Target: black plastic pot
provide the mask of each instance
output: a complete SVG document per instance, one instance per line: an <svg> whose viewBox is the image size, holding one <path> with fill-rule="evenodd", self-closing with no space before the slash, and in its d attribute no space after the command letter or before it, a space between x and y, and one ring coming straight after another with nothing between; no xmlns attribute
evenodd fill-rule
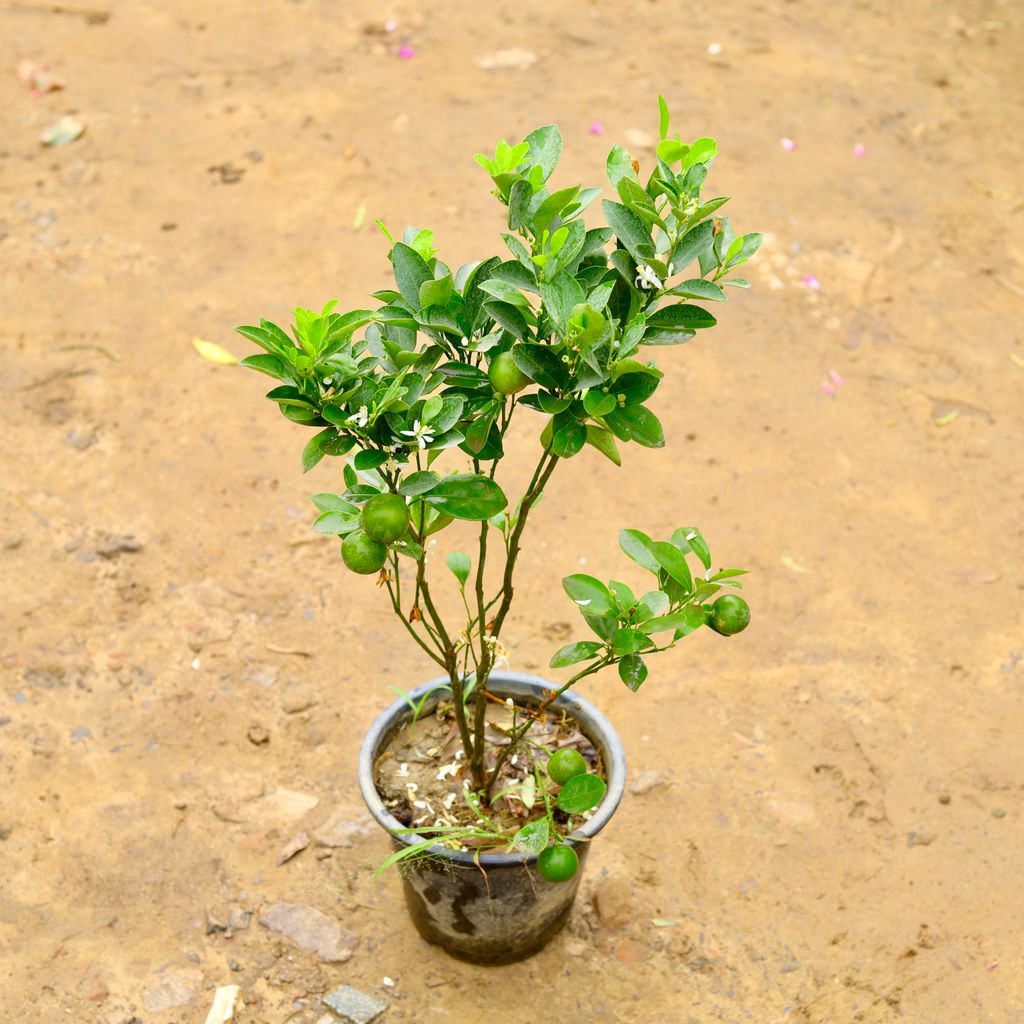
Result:
<svg viewBox="0 0 1024 1024"><path fill-rule="evenodd" d="M574 842L581 868L569 882L550 883L542 879L536 869L536 856L521 854L471 854L438 846L430 848L429 856L417 857L400 867L408 909L421 936L455 956L478 964L505 964L528 957L544 946L563 927L573 904L590 842ZM569 839L590 840L607 824L621 800L627 775L622 743L604 715L585 699L567 692L553 706L567 710L600 754L609 783L604 801ZM358 770L362 795L374 819L391 834L396 850L417 840L392 832L404 826L386 809L374 785L374 764L392 737L412 717L409 705L400 698L379 715L366 734L360 752ZM487 691L499 696L538 702L553 685L542 677L508 672L492 672ZM439 688L448 681L444 678L416 687L409 695L414 702L430 692L422 713L427 713L450 692Z"/></svg>

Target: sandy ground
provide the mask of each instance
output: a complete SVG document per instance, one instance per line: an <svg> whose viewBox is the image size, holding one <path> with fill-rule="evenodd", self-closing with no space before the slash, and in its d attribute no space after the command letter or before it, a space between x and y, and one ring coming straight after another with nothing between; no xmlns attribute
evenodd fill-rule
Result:
<svg viewBox="0 0 1024 1024"><path fill-rule="evenodd" d="M106 21L34 0L0 2L0 392L0 1003L4 1022L203 1022L216 985L240 984L242 1024L317 1021L317 996L346 982L391 1002L383 1022L610 1022L1024 1022L1024 748L1022 361L1021 9L1009 3L636 3L391 6L329 1L109 3ZM370 223L431 225L451 263L490 254L503 219L471 154L556 120L568 144L559 180L599 183L610 141L656 129L655 92L667 94L683 135L716 134L724 154L712 172L740 227L770 233L750 278L711 336L658 357L670 374L654 403L670 438L662 453L631 448L620 471L592 452L561 467L537 515L509 633L516 669L541 669L573 616L555 581L582 563L599 576L620 575L619 525L659 533L697 522L723 563L749 566L754 625L732 642L703 631L658 663L637 696L610 674L585 688L620 728L635 777L658 771L664 784L630 795L593 851L573 926L531 962L486 972L452 961L410 930L396 875L372 881L387 841L362 827L353 776L358 739L391 690L432 676L371 585L342 571L334 540L310 541L308 494L337 483L337 463L300 477L297 454L306 435L264 403L260 377L198 359L193 335L249 351L230 327L336 297L354 306L386 280L385 248ZM360 940L349 962L326 964L258 925L207 934L207 923L284 901L324 911ZM33 100L13 72L26 55L52 64L68 88ZM88 127L73 145L44 150L39 131L68 112ZM302 830L348 845L310 848L277 867L278 849ZM477 61L509 48L533 52L531 69L484 70ZM831 370L845 381L831 397L820 386Z"/></svg>

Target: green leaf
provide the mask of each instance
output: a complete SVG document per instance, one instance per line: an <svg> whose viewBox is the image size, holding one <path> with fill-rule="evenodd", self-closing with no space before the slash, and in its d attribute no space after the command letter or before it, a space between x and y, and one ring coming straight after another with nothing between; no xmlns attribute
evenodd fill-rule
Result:
<svg viewBox="0 0 1024 1024"><path fill-rule="evenodd" d="M568 595L580 608L586 615L600 617L606 615L612 611L614 606L611 593L606 586L594 577L584 574L574 574L563 579L563 587Z"/></svg>
<svg viewBox="0 0 1024 1024"><path fill-rule="evenodd" d="M397 553L418 561L423 556L423 549L421 545L409 540L400 540L392 544L392 549Z"/></svg>
<svg viewBox="0 0 1024 1024"><path fill-rule="evenodd" d="M420 289L423 284L433 280L433 274L428 265L421 255L402 241L394 245L391 254L391 260L397 286L404 299L415 312L421 308Z"/></svg>
<svg viewBox="0 0 1024 1024"><path fill-rule="evenodd" d="M472 386L478 384L489 383L487 374L479 368L463 362L449 362L437 367L436 372L449 379L452 383L464 386Z"/></svg>
<svg viewBox="0 0 1024 1024"><path fill-rule="evenodd" d="M658 94L659 112L659 135L662 140L667 138L670 122L670 116L667 104L663 96Z"/></svg>
<svg viewBox="0 0 1024 1024"><path fill-rule="evenodd" d="M339 435L334 427L328 427L313 436L304 447L302 454L302 473L308 472L327 455L338 456L346 454L355 444L355 438Z"/></svg>
<svg viewBox="0 0 1024 1024"><path fill-rule="evenodd" d="M631 608L636 603L636 598L632 590L627 584L612 579L609 583L609 587L617 600L620 608L625 609Z"/></svg>
<svg viewBox="0 0 1024 1024"><path fill-rule="evenodd" d="M627 372L618 377L610 386L611 394L616 397L622 394L626 405L638 405L643 403L652 395L659 385L661 378L660 373L633 372Z"/></svg>
<svg viewBox="0 0 1024 1024"><path fill-rule="evenodd" d="M258 354L245 357L239 361L238 365L256 370L273 378L280 379L290 376L290 369L282 359L276 355L268 354Z"/></svg>
<svg viewBox="0 0 1024 1024"><path fill-rule="evenodd" d="M440 278L424 281L419 288L418 295L420 307L424 308L432 306L445 307L454 292L454 286L451 273L447 273Z"/></svg>
<svg viewBox="0 0 1024 1024"><path fill-rule="evenodd" d="M713 327L717 322L715 317L700 307L687 304L677 304L657 311L649 315L642 343L646 345L673 344L682 343L691 339L695 330Z"/></svg>
<svg viewBox="0 0 1024 1024"><path fill-rule="evenodd" d="M311 500L314 504L321 512L334 511L351 512L353 515L357 511L355 506L346 501L341 495L329 492L322 492L311 496Z"/></svg>
<svg viewBox="0 0 1024 1024"><path fill-rule="evenodd" d="M695 527L682 527L673 532L671 542L683 551L693 551L703 564L705 569L711 569L711 557L709 548L705 539L699 530Z"/></svg>
<svg viewBox="0 0 1024 1024"><path fill-rule="evenodd" d="M585 613L583 615L584 620L592 631L604 641L609 641L616 628L618 628L618 619L616 614L604 616L589 615Z"/></svg>
<svg viewBox="0 0 1024 1024"><path fill-rule="evenodd" d="M685 635L696 630L705 624L707 620L706 610L701 606L689 606L677 612L651 619L641 624L638 628L648 635L668 630L681 631L681 635Z"/></svg>
<svg viewBox="0 0 1024 1024"><path fill-rule="evenodd" d="M474 521L485 520L503 510L508 504L506 496L496 482L485 476L473 474L456 474L443 479L429 492L424 495L422 500L437 510L459 519Z"/></svg>
<svg viewBox="0 0 1024 1024"><path fill-rule="evenodd" d="M580 186L575 186L556 191L545 198L533 215L532 226L535 236L541 236L544 230L548 230L554 218L577 199L580 191Z"/></svg>
<svg viewBox="0 0 1024 1024"><path fill-rule="evenodd" d="M676 272L680 272L711 245L714 233L714 224L711 220L702 222L689 230L677 243L672 252L670 260Z"/></svg>
<svg viewBox="0 0 1024 1024"><path fill-rule="evenodd" d="M737 569L724 569L708 577L708 582L714 582L739 576L749 574L749 570Z"/></svg>
<svg viewBox="0 0 1024 1024"><path fill-rule="evenodd" d="M645 447L654 448L663 447L665 442L663 429L657 417L643 406L635 405L616 410L605 417L607 423L619 437L628 440L634 440Z"/></svg>
<svg viewBox="0 0 1024 1024"><path fill-rule="evenodd" d="M603 649L603 644L593 641L581 641L568 644L559 649L552 657L549 663L549 667L554 668L566 667L596 657Z"/></svg>
<svg viewBox="0 0 1024 1024"><path fill-rule="evenodd" d="M589 390L583 399L584 408L589 415L597 417L604 415L617 407L617 402L614 394L605 393L599 390Z"/></svg>
<svg viewBox="0 0 1024 1024"><path fill-rule="evenodd" d="M657 616L663 615L668 610L670 603L668 595L658 589L644 594L638 603L635 619L638 623L643 623Z"/></svg>
<svg viewBox="0 0 1024 1024"><path fill-rule="evenodd" d="M644 633L639 630L630 628L623 628L615 631L612 637L612 653L617 656L622 656L639 651L652 644Z"/></svg>
<svg viewBox="0 0 1024 1024"><path fill-rule="evenodd" d="M381 465L390 458L389 452L374 450L362 450L356 454L353 460L353 464L356 470L366 470L373 469Z"/></svg>
<svg viewBox="0 0 1024 1024"><path fill-rule="evenodd" d="M691 573L686 561L685 554L671 543L664 541L656 541L651 543L651 551L661 567L665 569L669 576L683 586L688 593L692 588L693 582Z"/></svg>
<svg viewBox="0 0 1024 1024"><path fill-rule="evenodd" d="M592 424L586 424L586 443L591 445L603 454L617 466L621 466L621 458L615 438L609 431Z"/></svg>
<svg viewBox="0 0 1024 1024"><path fill-rule="evenodd" d="M519 179L513 183L509 194L507 223L510 231L517 231L526 224L530 205L533 198L533 190L527 180Z"/></svg>
<svg viewBox="0 0 1024 1024"><path fill-rule="evenodd" d="M710 138L700 138L690 145L688 153L683 163L683 170L687 170L697 164L709 164L717 154L717 141Z"/></svg>
<svg viewBox="0 0 1024 1024"><path fill-rule="evenodd" d="M468 579L471 568L471 561L470 556L460 551L454 551L447 555L446 561L449 568L459 581L461 586L464 587Z"/></svg>
<svg viewBox="0 0 1024 1024"><path fill-rule="evenodd" d="M561 810L571 814L580 814L591 809L599 804L604 797L607 787L605 782L597 776L589 773L585 773L570 778L561 789L555 804Z"/></svg>
<svg viewBox="0 0 1024 1024"><path fill-rule="evenodd" d="M541 282L540 290L544 307L561 338L565 337L570 316L574 307L583 302L585 297L582 289L575 279L566 273L561 273L551 281Z"/></svg>
<svg viewBox="0 0 1024 1024"><path fill-rule="evenodd" d="M585 425L579 421L572 419L553 433L552 443L551 447L554 453L561 458L571 458L581 451L587 440L587 430Z"/></svg>
<svg viewBox="0 0 1024 1024"><path fill-rule="evenodd" d="M612 186L617 192L619 183L623 178L628 177L636 181L636 173L631 155L621 145L615 144L611 150L606 162L607 175Z"/></svg>
<svg viewBox="0 0 1024 1024"><path fill-rule="evenodd" d="M619 546L626 555L637 564L653 573L658 574L662 566L652 552L652 539L639 530L631 529L622 529L619 534Z"/></svg>
<svg viewBox="0 0 1024 1024"><path fill-rule="evenodd" d="M440 481L440 477L433 471L419 471L411 474L402 480L398 488L399 493L405 496L413 496L426 493L433 489Z"/></svg>
<svg viewBox="0 0 1024 1024"><path fill-rule="evenodd" d="M523 164L540 166L542 173L541 184L549 178L556 166L562 151L562 140L558 127L555 125L541 126L528 134L524 140L530 146Z"/></svg>
<svg viewBox="0 0 1024 1024"><path fill-rule="evenodd" d="M682 161L689 151L689 146L676 139L666 139L661 139L656 148L656 156L663 162L670 165L678 161Z"/></svg>
<svg viewBox="0 0 1024 1024"><path fill-rule="evenodd" d="M358 511L354 506L350 506L351 511L333 510L325 511L316 518L313 524L313 530L319 533L329 535L340 535L350 533L359 526L359 516Z"/></svg>
<svg viewBox="0 0 1024 1024"><path fill-rule="evenodd" d="M738 266L745 262L759 250L763 240L763 235L757 232L737 237L730 246L724 263L730 268Z"/></svg>
<svg viewBox="0 0 1024 1024"><path fill-rule="evenodd" d="M628 209L637 214L646 225L657 224L664 228L664 221L658 213L654 202L647 191L637 182L629 178L625 178L620 181L618 188L620 197Z"/></svg>
<svg viewBox="0 0 1024 1024"><path fill-rule="evenodd" d="M529 334L527 322L522 312L514 305L496 300L492 300L484 302L484 309L498 324L521 341L525 341Z"/></svg>
<svg viewBox="0 0 1024 1024"><path fill-rule="evenodd" d="M719 285L701 278L697 278L682 282L669 290L666 295L700 299L708 301L726 301L726 295Z"/></svg>
<svg viewBox="0 0 1024 1024"><path fill-rule="evenodd" d="M541 853L547 846L549 841L549 823L547 817L531 822L519 829L513 838L511 844L512 848L518 852L534 855Z"/></svg>
<svg viewBox="0 0 1024 1024"><path fill-rule="evenodd" d="M608 200L603 200L603 208L607 222L625 248L637 262L647 262L655 258L655 248L649 231L641 218L626 207Z"/></svg>
<svg viewBox="0 0 1024 1024"><path fill-rule="evenodd" d="M517 287L508 281L501 279L494 275L480 285L481 290L497 300L525 309L530 307L529 300L519 291Z"/></svg>
<svg viewBox="0 0 1024 1024"><path fill-rule="evenodd" d="M643 659L639 654L631 653L623 657L618 664L619 676L631 691L636 692L643 683L647 677L648 671Z"/></svg>
<svg viewBox="0 0 1024 1024"><path fill-rule="evenodd" d="M560 391L568 382L569 374L566 366L551 346L528 343L514 346L511 350L515 365L527 376L543 387L555 391Z"/></svg>

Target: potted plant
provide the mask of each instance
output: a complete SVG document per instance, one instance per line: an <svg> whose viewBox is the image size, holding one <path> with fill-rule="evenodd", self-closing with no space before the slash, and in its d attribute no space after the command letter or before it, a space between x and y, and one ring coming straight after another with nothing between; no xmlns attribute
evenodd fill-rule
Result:
<svg viewBox="0 0 1024 1024"><path fill-rule="evenodd" d="M596 454L620 466L620 442L663 447L663 428L648 404L664 374L651 356L658 347L682 344L717 323L703 303L724 301L726 286L747 288L746 280L726 277L757 251L761 234L738 235L718 211L727 198L702 199L701 190L718 146L707 137L689 144L669 135L669 112L660 96L660 137L653 166L643 182L639 162L618 144L609 153L606 170L615 198L602 201L603 223L587 228L582 216L602 189L548 186L563 144L556 126L540 127L515 146L500 142L492 156L477 155L507 216L506 253L451 268L438 257L430 230L409 229L396 241L383 225L394 284L374 293L375 308L294 310L293 338L268 320L238 330L265 350L242 363L279 381L268 396L291 421L315 430L301 453L304 472L325 458L346 456L339 491L315 494L315 531L340 537L343 565L376 580L406 632L444 674L404 695L378 717L363 741L359 784L372 815L390 833L396 850L381 867L400 864L412 917L423 936L464 958L486 963L508 962L534 952L561 926L571 907L588 843L611 817L623 792L626 759L608 720L572 690L584 678L612 667L633 692L644 684L649 659L705 625L727 637L746 627L750 609L738 594L740 569L716 568L702 532L685 525L663 540L629 528L620 533L621 550L649 577L642 591L575 572L561 581L590 635L555 651L549 666L572 673L560 683L503 671L502 632L513 606L515 573L529 517L563 460ZM538 436L535 468L521 496L511 502L498 475L512 418L534 418ZM461 521L473 530L473 555L454 549L431 557Z"/></svg>

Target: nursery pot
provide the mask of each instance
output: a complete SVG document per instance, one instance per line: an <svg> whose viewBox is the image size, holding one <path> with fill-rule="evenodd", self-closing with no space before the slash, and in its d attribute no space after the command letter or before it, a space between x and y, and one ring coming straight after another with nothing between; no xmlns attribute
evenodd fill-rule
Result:
<svg viewBox="0 0 1024 1024"><path fill-rule="evenodd" d="M562 928L570 913L587 855L589 842L608 822L620 802L625 785L626 767L622 743L606 718L593 704L571 693L561 695L552 707L566 710L599 753L606 773L607 793L590 818L568 838L579 857L579 869L570 881L550 884L538 874L535 855L482 853L478 855L437 846L399 867L410 915L421 936L458 958L481 964L503 964L522 959L538 951ZM383 804L374 782L374 764L396 732L411 719L412 712L406 700L398 699L376 718L366 735L360 749L358 772L362 795L373 817L391 836L396 850L417 840L393 831L404 827ZM537 704L555 687L542 677L510 672L492 672L487 685L489 693ZM440 688L449 681L443 678L419 686L408 695L414 703L429 693L421 715L428 713L451 692Z"/></svg>

